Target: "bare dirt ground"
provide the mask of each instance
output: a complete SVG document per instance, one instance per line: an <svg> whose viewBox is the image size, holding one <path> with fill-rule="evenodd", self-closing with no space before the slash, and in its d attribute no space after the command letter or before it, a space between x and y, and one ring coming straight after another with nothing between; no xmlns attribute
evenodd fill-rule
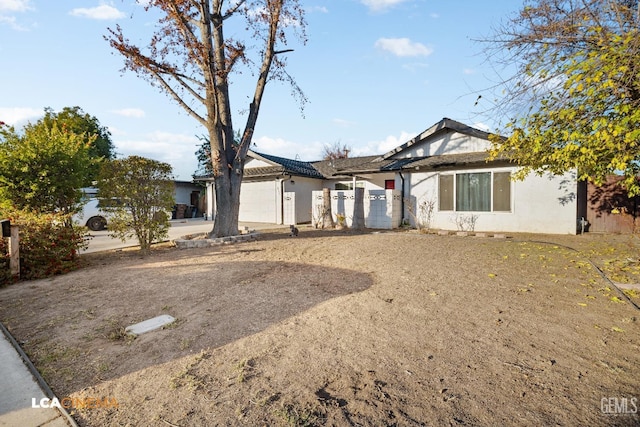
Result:
<svg viewBox="0 0 640 427"><path fill-rule="evenodd" d="M86 266L78 271L51 279L20 283L0 290L0 320L11 330L58 396L116 399L119 407L75 410L71 412L80 425L183 426L243 425L429 426L640 425L638 414L606 415L602 412L632 412L640 396L640 312L591 266L590 258L616 282L640 283L639 238L627 236L513 236L509 239L428 235L415 232L363 233L302 229L299 237L290 239L284 231L263 233L259 241L209 249L159 249L143 260L134 252L85 255ZM167 328L127 339L123 327L164 313L178 320ZM630 291L631 300L640 306L640 291Z"/></svg>

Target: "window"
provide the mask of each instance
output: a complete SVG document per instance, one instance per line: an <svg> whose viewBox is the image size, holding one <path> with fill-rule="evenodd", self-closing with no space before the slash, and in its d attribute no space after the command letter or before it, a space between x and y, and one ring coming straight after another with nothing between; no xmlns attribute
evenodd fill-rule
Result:
<svg viewBox="0 0 640 427"><path fill-rule="evenodd" d="M395 180L391 179L392 180L385 180L385 190L394 190L395 188Z"/></svg>
<svg viewBox="0 0 640 427"><path fill-rule="evenodd" d="M453 194L454 189L453 185L453 181L454 175L439 175L439 210L444 211L454 211Z"/></svg>
<svg viewBox="0 0 640 427"><path fill-rule="evenodd" d="M346 183L342 182L343 183L335 183L335 190L344 191L353 190L353 183L351 182ZM364 182L362 181L357 181L356 184L356 188L364 188Z"/></svg>
<svg viewBox="0 0 640 427"><path fill-rule="evenodd" d="M475 172L473 173L443 174L439 175L439 211L474 212L511 212L511 185L510 172Z"/></svg>
<svg viewBox="0 0 640 427"><path fill-rule="evenodd" d="M510 212L511 210L511 180L509 172L493 172L493 211Z"/></svg>

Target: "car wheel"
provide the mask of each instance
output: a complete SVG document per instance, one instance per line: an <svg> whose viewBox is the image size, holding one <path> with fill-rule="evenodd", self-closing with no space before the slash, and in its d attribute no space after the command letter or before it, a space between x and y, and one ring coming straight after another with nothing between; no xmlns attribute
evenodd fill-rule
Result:
<svg viewBox="0 0 640 427"><path fill-rule="evenodd" d="M104 229L106 225L106 222L104 218L98 216L90 218L87 222L87 226L90 230L95 231L99 231Z"/></svg>

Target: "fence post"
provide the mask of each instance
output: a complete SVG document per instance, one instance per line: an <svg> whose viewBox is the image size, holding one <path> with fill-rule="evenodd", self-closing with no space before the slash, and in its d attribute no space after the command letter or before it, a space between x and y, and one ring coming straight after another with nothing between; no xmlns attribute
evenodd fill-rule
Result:
<svg viewBox="0 0 640 427"><path fill-rule="evenodd" d="M10 263L10 269L11 275L15 278L20 279L20 265L19 242L19 225L11 225L10 230L10 235L8 249L9 249Z"/></svg>

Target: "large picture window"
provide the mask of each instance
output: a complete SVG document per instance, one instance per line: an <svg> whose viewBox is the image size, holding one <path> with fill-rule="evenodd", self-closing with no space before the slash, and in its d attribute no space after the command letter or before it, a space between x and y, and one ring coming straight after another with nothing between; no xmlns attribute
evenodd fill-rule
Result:
<svg viewBox="0 0 640 427"><path fill-rule="evenodd" d="M439 211L474 212L511 212L511 185L510 172L474 172L469 173L443 174L439 175Z"/></svg>

